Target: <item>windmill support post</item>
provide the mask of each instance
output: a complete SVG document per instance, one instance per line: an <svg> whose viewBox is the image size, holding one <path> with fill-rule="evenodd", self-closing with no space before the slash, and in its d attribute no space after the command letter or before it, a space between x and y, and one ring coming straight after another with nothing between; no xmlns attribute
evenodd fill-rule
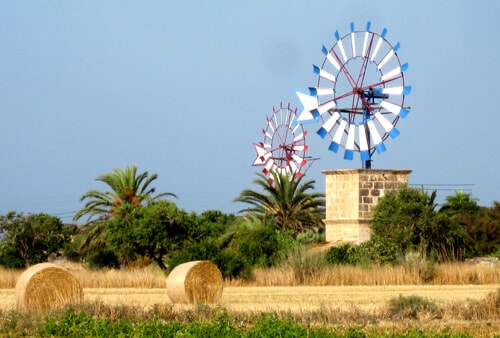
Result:
<svg viewBox="0 0 500 338"><path fill-rule="evenodd" d="M373 210L382 196L391 191L397 191L408 186L408 177L412 170L368 169L345 169L341 170L326 170L322 171L326 178L326 211L325 228L326 242L359 244L368 241L371 235L371 224L373 217Z"/></svg>

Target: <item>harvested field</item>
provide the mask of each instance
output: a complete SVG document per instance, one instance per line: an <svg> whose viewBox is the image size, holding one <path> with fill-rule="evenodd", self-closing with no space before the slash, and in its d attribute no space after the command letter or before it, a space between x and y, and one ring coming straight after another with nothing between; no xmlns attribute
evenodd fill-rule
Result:
<svg viewBox="0 0 500 338"><path fill-rule="evenodd" d="M390 286L329 286L269 287L224 287L221 306L233 311L249 311L253 312L270 311L311 311L327 307L348 310L354 306L362 310L371 311L376 311L383 308L389 300L399 296L417 295L433 301L438 305L445 305L458 302L465 302L482 299L489 293L500 289L500 284L490 284L486 285L428 285L420 286L412 285ZM139 306L144 308L151 307L155 304L172 304L167 295L165 288L85 288L84 293L85 302L100 301L108 305L116 305ZM7 310L14 309L15 305L14 289L0 289L0 310ZM193 308L190 304L175 304L175 307L180 309Z"/></svg>

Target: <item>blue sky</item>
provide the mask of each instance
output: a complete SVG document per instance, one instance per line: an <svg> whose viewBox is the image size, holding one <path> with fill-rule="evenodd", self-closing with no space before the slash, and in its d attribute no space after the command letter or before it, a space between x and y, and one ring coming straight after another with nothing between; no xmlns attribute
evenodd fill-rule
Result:
<svg viewBox="0 0 500 338"><path fill-rule="evenodd" d="M317 80L311 65L323 62L322 45L332 47L336 29L342 34L349 32L351 21L359 28L371 20L373 32L388 28L387 40L402 43L398 56L410 65L404 79L413 88L407 102L412 108L409 117L398 123L399 138L386 141L387 151L374 157L373 169L411 169L410 184L438 187L438 200L454 192L442 189L462 189L479 199L479 204L488 206L499 199L500 136L497 120L498 80L500 76L499 20L500 2L496 1L256 1L13 1L0 3L0 215L12 210L25 213L47 212L70 222L73 213L81 207L80 196L90 189L106 189L105 185L95 180L100 174L135 164L140 170L158 174L156 189L178 194L177 204L188 211L201 212L212 208L234 213L244 206L231 201L244 189L256 187L251 183L260 168L251 166L255 158L254 142L261 141L267 117L280 102L300 106L293 89L314 86ZM320 125L307 125L309 150L308 155L317 158L307 171L307 179L315 179L317 191L324 191L324 169L360 168L360 160L344 161L341 155L328 151L328 142L315 134Z"/></svg>

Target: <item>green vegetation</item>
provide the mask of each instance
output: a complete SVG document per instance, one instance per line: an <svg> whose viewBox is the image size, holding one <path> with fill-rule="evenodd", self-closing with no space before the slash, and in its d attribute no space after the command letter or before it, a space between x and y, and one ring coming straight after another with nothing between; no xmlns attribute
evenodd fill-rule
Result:
<svg viewBox="0 0 500 338"><path fill-rule="evenodd" d="M392 317L396 325L379 327L363 324L372 321L386 320L386 315L372 315L359 312L355 313L340 313L332 310L324 312L295 314L288 312L250 313L231 313L223 308L200 305L192 309L179 312L174 311L171 306L157 306L148 311L126 306L109 307L99 303L89 303L77 308L71 307L59 312L54 312L44 316L31 313L21 313L13 311L0 314L0 335L12 337L139 337L475 337L478 331L494 333L494 328L470 326L453 329L421 325L430 318L438 318L442 311L430 301L414 296L391 299L388 315ZM337 319L347 317L358 317L361 324L340 325ZM418 321L421 316L423 321Z"/></svg>
<svg viewBox="0 0 500 338"><path fill-rule="evenodd" d="M99 176L97 180L107 184L108 191L90 190L81 197L88 202L74 216L75 220L87 215L87 222L81 226L66 226L56 217L43 214L25 215L12 212L0 217L0 265L8 267L22 267L47 260L50 254L62 254L70 260L84 262L91 268L112 268L152 264L167 272L183 262L195 260L209 260L215 263L226 278L248 278L256 268L284 266L293 269L297 282L302 283L326 265L355 265L366 267L371 265L400 264L410 271L416 271L423 283L433 280L435 263L460 261L477 256L500 256L500 203L495 202L491 208L478 206L477 201L468 194L458 192L446 198L446 203L438 209L435 203L436 193L429 194L419 189L404 189L384 195L374 210L371 241L355 246L347 244L313 254L308 253L310 247L324 240L322 220L325 212L325 196L321 193L310 193L314 188L314 181L303 181L304 176L299 178L272 172L272 181L259 172L254 182L262 191L243 190L235 201L248 204L241 217L211 209L200 214L188 213L163 197L176 196L171 193L156 193L152 183L158 178L156 174L138 173L136 167L132 166Z"/></svg>

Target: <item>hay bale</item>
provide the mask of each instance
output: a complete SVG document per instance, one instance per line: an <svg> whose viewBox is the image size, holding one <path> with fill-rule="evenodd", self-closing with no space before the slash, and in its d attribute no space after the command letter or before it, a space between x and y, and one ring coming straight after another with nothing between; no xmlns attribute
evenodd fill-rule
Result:
<svg viewBox="0 0 500 338"><path fill-rule="evenodd" d="M222 297L223 287L223 279L220 271L217 266L209 261L192 261L176 266L169 275L166 283L167 295L173 303L188 303L192 304L203 303L219 303Z"/></svg>
<svg viewBox="0 0 500 338"><path fill-rule="evenodd" d="M24 271L19 278L16 284L15 293L15 297L18 310L29 311L43 311L62 308L68 304L73 304L82 302L83 298L83 290L78 281L69 271L55 264L49 263L42 263L33 266Z"/></svg>

